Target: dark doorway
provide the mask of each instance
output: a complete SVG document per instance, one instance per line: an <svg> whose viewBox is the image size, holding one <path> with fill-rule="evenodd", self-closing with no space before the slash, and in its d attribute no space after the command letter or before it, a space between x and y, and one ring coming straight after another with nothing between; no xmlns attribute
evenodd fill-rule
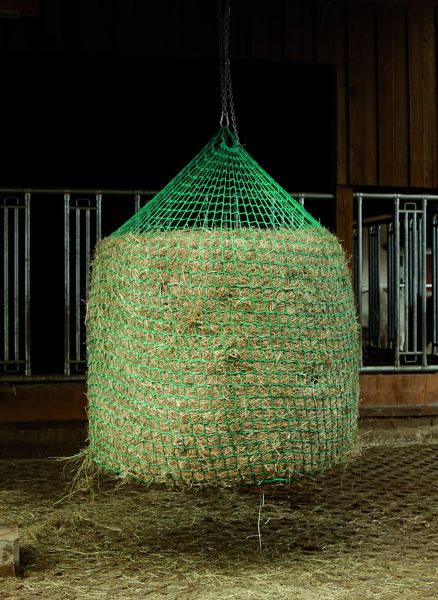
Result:
<svg viewBox="0 0 438 600"><path fill-rule="evenodd" d="M220 108L220 84L216 60L192 61L136 59L131 57L40 55L11 57L2 77L3 93L0 101L2 114L6 116L3 123L1 153L2 173L0 186L93 187L116 188L161 187L209 140L219 126ZM241 142L262 166L287 189L326 191L335 184L336 152L336 112L335 69L329 66L292 63L262 63L255 60L233 63L234 94Z"/></svg>

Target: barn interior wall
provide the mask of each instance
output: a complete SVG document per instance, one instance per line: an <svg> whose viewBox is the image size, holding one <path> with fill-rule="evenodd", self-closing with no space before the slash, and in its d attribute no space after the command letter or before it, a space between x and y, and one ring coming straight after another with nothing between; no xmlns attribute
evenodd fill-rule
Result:
<svg viewBox="0 0 438 600"><path fill-rule="evenodd" d="M409 2L325 0L302 0L291 2L284 0L241 0L232 4L231 52L234 59L308 63L328 63L337 67L337 154L336 183L340 185L427 188L438 187L437 62L437 34L438 8L435 2ZM0 52L23 57L88 57L99 68L97 57L110 54L154 59L214 59L217 53L216 4L197 0L163 0L159 2L99 2L42 0L38 16L14 20L0 19ZM290 94L306 94L297 81L297 89L291 87ZM33 110L31 93L23 110ZM58 76L55 60L52 67L53 77ZM77 82L72 81L72 93Z"/></svg>
<svg viewBox="0 0 438 600"><path fill-rule="evenodd" d="M316 0L310 2L271 2L268 6L261 2L252 2L250 10L252 33L258 40L264 36L256 33L260 27L271 33L252 55L272 60L331 63L337 66L337 181L339 185L411 188L433 188L438 185L437 126L438 103L437 98L437 33L438 11L436 3L420 2L356 2ZM279 45L278 24L283 21L283 45ZM237 9L244 13L247 9L242 2ZM243 44L247 51L251 48L249 44ZM239 54L242 46L239 41Z"/></svg>
<svg viewBox="0 0 438 600"><path fill-rule="evenodd" d="M339 232L349 250L352 245L352 187L363 186L424 189L438 188L437 75L438 7L433 3L326 0L236 0L232 3L231 53L234 60L301 65L329 65L335 70L335 90L327 89L326 104L336 95L336 127L332 128L336 141L335 184L339 191L338 220ZM61 94L72 94L72 106L96 105L97 91L90 83L108 63L109 56L115 69L124 70L128 57L132 64L132 79L134 83L144 61L217 60L216 2L201 0L161 0L157 2L90 2L86 0L41 0L38 16L0 20L0 53L5 59L5 74L14 71L2 99L10 95L18 109L4 121L4 127L15 134L25 119L35 122L38 139L33 145L19 134L11 146L4 144L1 151L19 165L28 148L29 162L38 155L46 124L39 119L37 108L42 96L37 75L31 87L23 77L24 70L43 63L47 66L42 86L51 84L50 78L66 82L51 100L54 111ZM108 117L106 129L96 133L112 138L129 123L132 101L138 94L136 87L124 90L117 89L118 80L114 72L106 93L117 95L122 103L126 120ZM79 122L76 115L70 115L67 123L59 127L59 164L48 170L53 179L39 183L62 185L63 148L69 145ZM129 185L131 174L144 170L144 155L137 151L123 184ZM78 149L95 166L99 158L89 140L84 139ZM306 98L310 90L302 86L304 79L297 79L289 91L290 95ZM79 86L81 64L87 69L89 86L85 92ZM169 103L177 103L182 93L178 87ZM431 404L436 395L434 389L424 401ZM178 78L178 86L184 86L184 72ZM150 140L145 139L135 143L148 147ZM156 120L156 115L146 114L145 121ZM197 147L186 148L188 158ZM157 89L151 88L146 94L157 95ZM292 108L297 106L292 99L287 100ZM310 141L317 147L319 141L316 137ZM102 172L110 170L103 161ZM349 230L351 235L347 241L344 237ZM166 137L162 146L170 145ZM168 173L160 174L164 182Z"/></svg>

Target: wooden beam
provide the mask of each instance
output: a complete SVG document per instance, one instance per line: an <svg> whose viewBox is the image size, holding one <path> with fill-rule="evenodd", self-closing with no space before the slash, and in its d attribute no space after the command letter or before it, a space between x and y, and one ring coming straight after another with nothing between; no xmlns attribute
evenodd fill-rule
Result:
<svg viewBox="0 0 438 600"><path fill-rule="evenodd" d="M409 67L410 119L410 182L412 187L433 187L438 185L438 133L436 103L437 95L435 11L432 6L410 6L408 10L408 45Z"/></svg>
<svg viewBox="0 0 438 600"><path fill-rule="evenodd" d="M425 5L438 6L438 0L350 0L351 3L364 3L371 4L369 3L380 4L386 4L409 5Z"/></svg>
<svg viewBox="0 0 438 600"><path fill-rule="evenodd" d="M378 137L379 149L378 153L379 161L379 184L383 186L397 186L406 187L409 183L409 162L408 158L409 138L409 123L407 65L406 6L383 4L378 7L378 85L379 133Z"/></svg>
<svg viewBox="0 0 438 600"><path fill-rule="evenodd" d="M371 409L387 412L389 407L393 410L400 411L404 410L408 413L417 414L421 407L422 415L426 407L432 411L428 414L438 414L438 374L433 373L417 374L397 374L361 374L360 380L361 384L361 408L369 411Z"/></svg>
<svg viewBox="0 0 438 600"><path fill-rule="evenodd" d="M34 17L38 16L39 11L40 7L40 0L0 0L0 16L5 17Z"/></svg>
<svg viewBox="0 0 438 600"><path fill-rule="evenodd" d="M268 4L263 0L253 0L247 5L246 18L246 22L250 21L251 25L250 29L251 33L251 57L257 60L266 60L281 61L283 58L283 47L284 25L283 4L277 0L272 1Z"/></svg>
<svg viewBox="0 0 438 600"><path fill-rule="evenodd" d="M7 427L12 423L44 423L48 425L52 422L86 421L86 384L68 383L66 384L36 384L4 385L0 386L0 427Z"/></svg>
<svg viewBox="0 0 438 600"><path fill-rule="evenodd" d="M283 19L285 36L284 39L284 61L314 62L314 14L312 2L285 2ZM269 3L263 2L265 12Z"/></svg>
<svg viewBox="0 0 438 600"><path fill-rule="evenodd" d="M377 107L376 14L376 7L368 4L350 4L349 9L349 42L348 46L349 58L348 80L349 84L349 184L354 185L377 185L377 179L377 126L378 120Z"/></svg>
<svg viewBox="0 0 438 600"><path fill-rule="evenodd" d="M86 385L81 383L74 384L37 384L5 385L0 387L0 429L9 429L13 426L17 429L41 429L78 427L85 426L87 418L86 409ZM438 373L412 374L364 374L360 374L361 395L360 412L361 416L409 416L438 415Z"/></svg>
<svg viewBox="0 0 438 600"><path fill-rule="evenodd" d="M390 405L386 406L360 406L360 418L372 418L413 417L434 417L438 416L438 407L430 406L397 406Z"/></svg>
<svg viewBox="0 0 438 600"><path fill-rule="evenodd" d="M337 107L337 185L348 185L348 133L347 110L348 103L347 68L347 11L345 3L329 2L325 0L316 0L315 32L316 62L336 65Z"/></svg>

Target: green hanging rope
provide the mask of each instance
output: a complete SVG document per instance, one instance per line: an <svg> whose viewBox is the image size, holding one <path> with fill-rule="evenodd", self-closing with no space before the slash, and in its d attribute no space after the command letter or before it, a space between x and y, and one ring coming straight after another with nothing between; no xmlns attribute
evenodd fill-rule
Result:
<svg viewBox="0 0 438 600"><path fill-rule="evenodd" d="M238 142L237 134L224 125L195 158L157 195L120 228L96 247L88 306L88 405L90 446L95 462L107 470L143 481L188 485L230 485L290 480L304 473L318 473L346 461L355 440L358 398L359 350L355 307L346 258L337 240L280 187L256 162Z"/></svg>

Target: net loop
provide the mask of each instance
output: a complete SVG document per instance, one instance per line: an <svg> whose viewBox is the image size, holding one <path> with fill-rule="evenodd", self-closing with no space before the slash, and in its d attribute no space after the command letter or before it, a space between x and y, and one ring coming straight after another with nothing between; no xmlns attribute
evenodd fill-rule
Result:
<svg viewBox="0 0 438 600"><path fill-rule="evenodd" d="M220 138L221 142L230 148L234 147L239 146L239 142L236 138L234 134L229 128L228 124L227 126L222 126L220 132Z"/></svg>

